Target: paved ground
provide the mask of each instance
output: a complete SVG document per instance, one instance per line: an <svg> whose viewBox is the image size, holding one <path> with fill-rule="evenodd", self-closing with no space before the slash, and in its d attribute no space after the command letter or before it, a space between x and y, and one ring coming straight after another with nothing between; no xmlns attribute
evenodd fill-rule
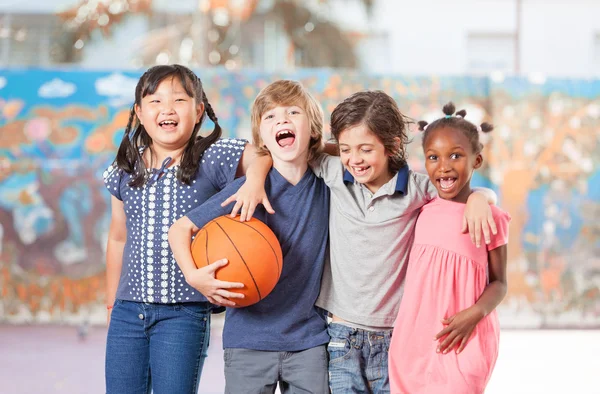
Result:
<svg viewBox="0 0 600 394"><path fill-rule="evenodd" d="M85 340L80 340L76 328L55 326L22 326L0 325L0 394L31 394L38 393L53 394L104 394L103 370L106 329L97 327L90 330ZM600 330L578 331L502 331L501 352L495 371L486 394L552 394L557 393L596 394L600 393L597 377L600 360ZM200 392L206 394L222 393L224 385L221 344L220 321L216 319L213 329L209 354L201 381Z"/></svg>

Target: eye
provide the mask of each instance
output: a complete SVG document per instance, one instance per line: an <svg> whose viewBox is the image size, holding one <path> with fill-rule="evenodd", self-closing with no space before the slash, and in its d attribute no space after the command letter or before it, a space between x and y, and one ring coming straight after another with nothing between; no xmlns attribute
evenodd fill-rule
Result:
<svg viewBox="0 0 600 394"><path fill-rule="evenodd" d="M152 103L158 103L161 102L157 99L153 99L149 102Z"/></svg>
<svg viewBox="0 0 600 394"><path fill-rule="evenodd" d="M346 154L350 152L350 150L348 149L340 149L340 153Z"/></svg>
<svg viewBox="0 0 600 394"><path fill-rule="evenodd" d="M361 149L362 152L366 154L370 153L373 151L370 149Z"/></svg>
<svg viewBox="0 0 600 394"><path fill-rule="evenodd" d="M429 160L430 160L434 161L437 160L437 156L435 155L430 155L426 158Z"/></svg>
<svg viewBox="0 0 600 394"><path fill-rule="evenodd" d="M266 120L271 119L275 116L271 114L267 114L269 115L264 116L263 120Z"/></svg>
<svg viewBox="0 0 600 394"><path fill-rule="evenodd" d="M294 109L290 111L290 114L300 114L300 111L298 110Z"/></svg>
<svg viewBox="0 0 600 394"><path fill-rule="evenodd" d="M454 153L450 155L450 158L455 160L461 157L461 155L457 153Z"/></svg>
<svg viewBox="0 0 600 394"><path fill-rule="evenodd" d="M181 98L176 100L177 101L179 101L184 102L188 100Z"/></svg>

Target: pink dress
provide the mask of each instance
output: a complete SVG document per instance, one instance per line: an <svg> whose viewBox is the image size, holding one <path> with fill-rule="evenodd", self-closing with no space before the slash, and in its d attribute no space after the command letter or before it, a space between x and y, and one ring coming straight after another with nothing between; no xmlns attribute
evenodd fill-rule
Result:
<svg viewBox="0 0 600 394"><path fill-rule="evenodd" d="M460 233L465 205L438 198L423 207L416 225L414 242L410 256L403 298L395 324L389 352L389 374L392 394L478 394L483 392L490 377L498 355L499 325L495 310L479 322L464 350L458 356L454 351L444 354L435 352L439 341L434 341L435 335L444 328L441 321L473 305L478 299L487 285L488 251L507 243L510 215L492 205L493 216L499 233L492 237L490 246L477 248L471 241L469 235Z"/></svg>

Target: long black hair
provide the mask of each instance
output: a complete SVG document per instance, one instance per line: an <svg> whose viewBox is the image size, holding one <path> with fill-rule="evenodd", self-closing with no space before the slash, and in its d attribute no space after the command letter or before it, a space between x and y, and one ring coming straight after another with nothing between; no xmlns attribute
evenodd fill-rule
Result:
<svg viewBox="0 0 600 394"><path fill-rule="evenodd" d="M178 180L184 184L190 184L198 169L201 157L207 148L221 137L222 131L217 118L206 96L200 78L187 67L180 65L159 65L149 68L140 78L135 89L135 101L131 108L130 114L123 138L119 147L115 161L119 168L132 175L129 186L136 187L144 185L147 179L146 166L142 157L141 147L151 147L152 140L136 115L135 110L136 105L141 106L142 98L150 94L154 94L161 82L168 78L178 78L187 94L198 102L202 101L204 105L204 113L199 121L195 126L191 136L183 152L177 175ZM212 132L206 137L199 136L199 131L206 116L210 118L215 126Z"/></svg>

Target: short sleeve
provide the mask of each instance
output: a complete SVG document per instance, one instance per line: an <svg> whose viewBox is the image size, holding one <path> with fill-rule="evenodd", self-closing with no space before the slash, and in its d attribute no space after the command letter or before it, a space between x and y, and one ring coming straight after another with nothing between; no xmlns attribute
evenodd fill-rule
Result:
<svg viewBox="0 0 600 394"><path fill-rule="evenodd" d="M413 179L415 188L417 189L419 195L421 195L423 199L423 203L427 203L431 201L437 197L437 190L427 175L412 171L410 174Z"/></svg>
<svg viewBox="0 0 600 394"><path fill-rule="evenodd" d="M246 177L240 177L227 185L228 186L210 198L201 205L193 209L185 215L196 227L200 228L204 227L207 223L216 218L231 212L234 202L222 208L221 204L228 196L232 194L242 186L245 181Z"/></svg>
<svg viewBox="0 0 600 394"><path fill-rule="evenodd" d="M322 153L309 163L311 168L316 176L323 179L326 185L330 186L343 177L344 169L343 165L339 157Z"/></svg>
<svg viewBox="0 0 600 394"><path fill-rule="evenodd" d="M509 225L511 218L509 214L496 206L492 205L491 207L494 220L496 224L497 231L497 235L491 234L491 241L487 248L488 251L492 250L508 243L509 229Z"/></svg>
<svg viewBox="0 0 600 394"><path fill-rule="evenodd" d="M204 153L201 160L202 173L207 176L216 189L221 190L229 183L235 179L237 168L245 147L248 141L243 139L220 139L210 146Z"/></svg>
<svg viewBox="0 0 600 394"><path fill-rule="evenodd" d="M114 196L122 202L121 191L121 184L123 177L123 170L117 167L116 163L113 163L104 171L103 176L104 183L110 194Z"/></svg>

